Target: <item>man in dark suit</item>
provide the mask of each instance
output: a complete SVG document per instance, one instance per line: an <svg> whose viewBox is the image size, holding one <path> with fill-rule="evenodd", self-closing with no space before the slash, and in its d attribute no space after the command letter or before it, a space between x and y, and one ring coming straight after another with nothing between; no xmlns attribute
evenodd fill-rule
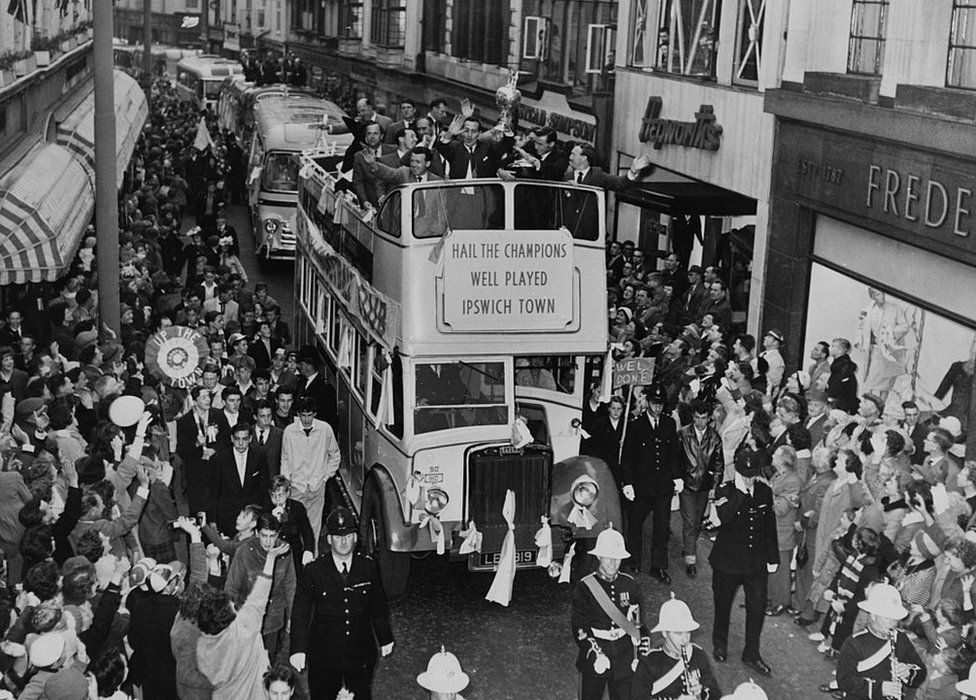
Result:
<svg viewBox="0 0 976 700"><path fill-rule="evenodd" d="M391 144L396 144L398 138L403 131L409 129L415 129L416 104L411 98L405 98L400 102L399 109L399 119L388 126L385 132L384 143Z"/></svg>
<svg viewBox="0 0 976 700"><path fill-rule="evenodd" d="M772 672L760 655L760 639L765 613L768 575L775 572L780 564L772 492L767 484L756 479L769 464L769 457L762 451L742 449L735 456L736 478L717 487L715 502L719 531L709 559L712 570L712 585L715 609L715 619L713 627L713 658L721 663L727 660L728 636L732 603L740 585L744 588L746 610L745 643L742 659L746 665L766 677Z"/></svg>
<svg viewBox="0 0 976 700"><path fill-rule="evenodd" d="M211 408L211 394L201 386L194 386L190 392L192 403L191 410L177 420L177 447L176 451L182 462L181 474L176 487L177 492L187 504L189 513L212 512L212 504L209 474L211 467L210 461L216 453L218 431L217 427L219 411Z"/></svg>
<svg viewBox="0 0 976 700"><path fill-rule="evenodd" d="M377 113L371 99L363 97L359 99L356 104L357 114L357 122L366 128L371 124L378 124L381 130L381 139L390 129L392 121L389 117Z"/></svg>
<svg viewBox="0 0 976 700"><path fill-rule="evenodd" d="M702 282L703 270L699 265L692 265L687 272L688 285L681 298L680 307L681 305L680 320L682 325L697 323L701 317L700 309L707 296L706 285Z"/></svg>
<svg viewBox="0 0 976 700"><path fill-rule="evenodd" d="M280 341L274 337L270 320L263 317L257 321L258 331L257 338L249 344L248 353L254 360L256 368L261 369L269 369L272 363L272 359L276 351L282 346Z"/></svg>
<svg viewBox="0 0 976 700"><path fill-rule="evenodd" d="M914 448L911 458L912 463L920 465L925 461L924 442L932 427L919 421L920 413L918 406L912 401L907 401L902 403L902 408L906 417L901 427L909 434Z"/></svg>
<svg viewBox="0 0 976 700"><path fill-rule="evenodd" d="M271 326L273 337L278 340L282 347L290 346L292 340L290 330L286 322L281 319L281 311L279 306L275 305L266 307L265 312Z"/></svg>
<svg viewBox="0 0 976 700"><path fill-rule="evenodd" d="M620 447L623 436L625 403L622 397L616 395L611 397L605 413L601 413L594 418L589 431L591 436L588 442L587 454L601 459L608 465L618 486L622 486L623 480L619 465Z"/></svg>
<svg viewBox="0 0 976 700"><path fill-rule="evenodd" d="M448 129L442 132L435 144L435 149L445 160L449 166L449 177L453 180L459 180L486 177L496 177L501 155L508 150L514 141L513 137L505 136L497 141L482 132L480 121L470 113L460 115L454 119Z"/></svg>
<svg viewBox="0 0 976 700"><path fill-rule="evenodd" d="M678 442L675 421L663 413L665 398L663 389L655 384L646 394L648 409L628 426L622 454L623 494L630 503L628 510L627 547L631 553L633 569L639 573L643 546L643 525L648 515L653 513L651 553L651 573L665 584L669 584L671 579L668 573L668 542L670 534L671 501L678 475Z"/></svg>
<svg viewBox="0 0 976 700"><path fill-rule="evenodd" d="M805 425L810 434L811 445L815 447L821 443L827 432L828 421L827 406L827 395L822 389L812 388L806 393L808 416Z"/></svg>
<svg viewBox="0 0 976 700"><path fill-rule="evenodd" d="M252 449L262 452L267 463L269 476L274 477L280 473L282 438L283 430L274 424L273 415L273 406L270 400L264 400L255 405L255 419L254 438L252 442Z"/></svg>
<svg viewBox="0 0 976 700"><path fill-rule="evenodd" d="M271 505L271 514L275 516L281 524L280 536L289 544L294 558L296 571L300 574L304 566L314 560L315 543L314 532L309 520L306 509L300 501L290 498L291 490L291 483L285 476L272 476L269 490Z"/></svg>
<svg viewBox="0 0 976 700"><path fill-rule="evenodd" d="M379 570L375 561L355 551L358 537L354 517L348 509L341 507L331 513L327 520L328 541L331 551L307 565L301 575L291 615L291 665L300 671L307 666L310 695L315 698L334 698L344 685L359 700L370 700L373 671L377 658L377 645L383 657L392 653L394 644L390 623L388 605L380 580Z"/></svg>
<svg viewBox="0 0 976 700"><path fill-rule="evenodd" d="M836 408L852 414L856 412L859 402L857 395L858 384L856 374L858 365L849 357L850 341L844 338L836 338L831 342L830 353L832 359L826 393L831 408Z"/></svg>
<svg viewBox="0 0 976 700"><path fill-rule="evenodd" d="M22 316L21 312L15 309L11 309L7 315L7 323L0 331L0 345L16 348L20 348L20 341L24 333L22 325Z"/></svg>
<svg viewBox="0 0 976 700"><path fill-rule="evenodd" d="M316 406L316 418L326 422L331 426L337 426L338 412L336 391L319 371L319 355L313 346L307 345L300 350L298 359L300 375L296 389L297 393L296 397L310 397Z"/></svg>
<svg viewBox="0 0 976 700"><path fill-rule="evenodd" d="M232 448L216 453L211 470L211 488L213 495L213 509L211 516L216 522L219 530L230 537L235 531L236 516L247 504L267 505L270 480L267 463L263 451L251 447L253 437L251 424L239 421L234 427L231 434Z"/></svg>
<svg viewBox="0 0 976 700"><path fill-rule="evenodd" d="M625 176L613 175L594 165L596 158L596 150L590 144L582 144L574 147L569 154L569 168L564 174L563 179L581 184L617 191L634 186L640 173L650 165L650 157L643 153L633 160L629 171ZM564 219L574 225L574 231L597 231L599 211L596 198L590 193L565 191L562 195L568 199L564 208Z"/></svg>
<svg viewBox="0 0 976 700"><path fill-rule="evenodd" d="M369 165L365 158L365 153L370 152L377 159L396 152L393 146L382 144L382 132L379 125L371 123L366 126L364 139L365 143L363 148L355 153L353 157L353 186L361 205L371 203L374 207L378 206L379 200L382 193L377 187L377 179L370 171Z"/></svg>

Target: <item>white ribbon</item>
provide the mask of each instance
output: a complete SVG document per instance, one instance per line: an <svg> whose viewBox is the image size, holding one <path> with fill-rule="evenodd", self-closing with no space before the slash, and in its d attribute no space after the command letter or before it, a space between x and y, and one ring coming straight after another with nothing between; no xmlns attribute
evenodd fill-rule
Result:
<svg viewBox="0 0 976 700"><path fill-rule="evenodd" d="M574 504L572 511L568 517L568 521L581 529L592 529L598 520L592 514L589 509L578 504Z"/></svg>
<svg viewBox="0 0 976 700"><path fill-rule="evenodd" d="M468 528L459 532L463 539L458 552L461 555L466 555L475 552L481 553L483 535L478 530L473 520L468 522Z"/></svg>
<svg viewBox="0 0 976 700"><path fill-rule="evenodd" d="M536 560L536 564L541 567L546 568L552 563L552 552L553 548L551 527L547 516L542 516L541 521L542 525L535 534L534 539L535 544L539 549Z"/></svg>
<svg viewBox="0 0 976 700"><path fill-rule="evenodd" d="M374 427L377 428L382 424L390 425L395 419L394 413L393 396L392 361L388 351L384 349L382 352L386 365L382 371L381 386L381 395L379 404L374 422Z"/></svg>
<svg viewBox="0 0 976 700"><path fill-rule="evenodd" d="M505 536L500 553L498 568L490 588L485 597L489 602L495 602L507 607L511 599L516 567L516 558L514 528L515 508L515 493L509 489L506 493L502 514L508 526L508 530Z"/></svg>
<svg viewBox="0 0 976 700"><path fill-rule="evenodd" d="M407 485L404 494L407 500L415 510L424 510L425 490L422 481L418 476L414 474L409 477Z"/></svg>
<svg viewBox="0 0 976 700"><path fill-rule="evenodd" d="M343 328L341 332L340 344L338 349L337 358L337 363L340 368L351 368L353 360L353 352L352 348L353 342L351 328Z"/></svg>
<svg viewBox="0 0 976 700"><path fill-rule="evenodd" d="M437 554L442 556L445 552L445 543L444 530L442 525L437 517L425 512L421 516L419 524L420 528L428 528L429 530L432 542L436 545Z"/></svg>
<svg viewBox="0 0 976 700"><path fill-rule="evenodd" d="M608 403L613 391L613 371L614 363L612 355L612 350L608 350L604 359L601 381L601 387L599 401L602 403Z"/></svg>
<svg viewBox="0 0 976 700"><path fill-rule="evenodd" d="M562 567L558 581L558 583L570 583L571 563L575 555L576 543L573 542L566 554L562 563Z"/></svg>
<svg viewBox="0 0 976 700"><path fill-rule="evenodd" d="M527 426L526 420L523 416L518 416L512 425L511 442L514 448L519 449L533 442L533 437Z"/></svg>

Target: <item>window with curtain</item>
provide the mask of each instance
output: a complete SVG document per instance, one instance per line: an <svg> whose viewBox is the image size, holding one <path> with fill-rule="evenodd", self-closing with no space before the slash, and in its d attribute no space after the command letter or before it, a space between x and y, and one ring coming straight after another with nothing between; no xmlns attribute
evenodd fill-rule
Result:
<svg viewBox="0 0 976 700"><path fill-rule="evenodd" d="M880 75L882 68L889 0L853 0L848 62L848 72L853 74L870 75Z"/></svg>
<svg viewBox="0 0 976 700"><path fill-rule="evenodd" d="M657 26L658 32L656 46L655 68L666 72L709 79L713 79L715 74L721 0L663 0L660 5Z"/></svg>
<svg viewBox="0 0 976 700"><path fill-rule="evenodd" d="M976 0L954 0L949 47L948 63L946 85L950 87L969 89L976 89Z"/></svg>
<svg viewBox="0 0 976 700"><path fill-rule="evenodd" d="M451 49L452 55L458 58L494 65L506 65L510 32L510 5L508 0L455 0L453 7L453 28L451 36L452 45Z"/></svg>
<svg viewBox="0 0 976 700"><path fill-rule="evenodd" d="M733 80L736 84L753 85L758 85L760 67L763 35L764 19L767 0L739 0L737 43Z"/></svg>
<svg viewBox="0 0 976 700"><path fill-rule="evenodd" d="M405 9L404 0L373 0L372 8L370 40L375 44L392 48L402 48L404 44L405 24Z"/></svg>
<svg viewBox="0 0 976 700"><path fill-rule="evenodd" d="M535 33L532 37L523 36L521 70L540 80L572 86L574 94L585 94L597 89L606 89L614 58L614 35L617 17L617 3L613 0L523 0L523 14L527 21L523 25L530 25Z"/></svg>
<svg viewBox="0 0 976 700"><path fill-rule="evenodd" d="M645 65L645 48L648 0L633 0L631 15L628 65L639 67Z"/></svg>
<svg viewBox="0 0 976 700"><path fill-rule="evenodd" d="M447 0L427 0L423 3L424 19L422 30L423 34L423 50L441 53L445 52L445 37L446 31L445 22L447 11Z"/></svg>
<svg viewBox="0 0 976 700"><path fill-rule="evenodd" d="M340 0L339 11L339 37L344 38L358 39L362 37L363 9L361 2L353 0Z"/></svg>

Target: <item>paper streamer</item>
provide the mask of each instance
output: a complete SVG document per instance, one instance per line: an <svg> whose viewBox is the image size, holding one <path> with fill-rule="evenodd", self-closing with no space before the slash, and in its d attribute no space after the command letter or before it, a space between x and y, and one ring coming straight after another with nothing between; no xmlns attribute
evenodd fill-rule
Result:
<svg viewBox="0 0 976 700"><path fill-rule="evenodd" d="M548 517L542 515L541 519L542 525L535 534L534 538L535 544L539 549L536 560L536 564L541 567L546 568L552 563L552 552L553 548L551 527L550 526Z"/></svg>
<svg viewBox="0 0 976 700"><path fill-rule="evenodd" d="M514 530L515 506L515 493L511 490L507 490L503 507L502 514L508 526L508 531L505 536L500 553L498 568L490 588L485 597L488 601L497 603L507 607L511 599L516 567L516 558Z"/></svg>
<svg viewBox="0 0 976 700"><path fill-rule="evenodd" d="M574 555L575 557L576 543L573 542L566 554L562 563L562 567L558 581L558 583L570 583L571 565Z"/></svg>
<svg viewBox="0 0 976 700"><path fill-rule="evenodd" d="M463 539L461 546L460 544L459 555L466 555L475 552L480 553L482 548L483 534L478 530L473 520L468 522L468 528L459 532Z"/></svg>

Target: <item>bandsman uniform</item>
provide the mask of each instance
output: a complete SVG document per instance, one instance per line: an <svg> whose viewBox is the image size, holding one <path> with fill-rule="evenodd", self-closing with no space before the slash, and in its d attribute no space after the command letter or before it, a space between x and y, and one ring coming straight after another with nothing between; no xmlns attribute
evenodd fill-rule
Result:
<svg viewBox="0 0 976 700"><path fill-rule="evenodd" d="M343 573L330 550L307 565L301 575L292 611L291 654L306 654L311 698L334 698L344 684L360 700L372 698L370 689L378 648L393 643L387 601L381 585L378 567L375 560L353 551L348 573ZM355 531L355 521L346 509L338 509L329 517L328 526L329 535L340 535Z"/></svg>
<svg viewBox="0 0 976 700"><path fill-rule="evenodd" d="M848 638L842 646L838 656L837 677L838 688L845 693L847 700L882 700L891 696L885 695L883 683L898 681L901 691L900 697L905 697L908 689L918 688L926 678L926 669L914 646L906 636L895 629L883 634L875 631L877 620L873 617L866 629ZM877 584L870 589L865 600L858 603L858 607L871 615L893 621L905 619L909 611L903 606L899 592L890 584Z"/></svg>
<svg viewBox="0 0 976 700"><path fill-rule="evenodd" d="M639 618L641 595L637 581L630 575L620 572L611 580L604 579L598 571L585 576L577 583L573 593L572 632L579 649L576 666L582 675L580 700L601 700L605 688L609 686L610 700L625 700L630 698L635 652L635 639L619 622L629 619L632 632L639 624L633 625L633 618ZM597 539L597 544L590 553L595 556L622 559L628 556L620 533L607 529ZM619 614L612 617L604 609L591 587L600 589Z"/></svg>
<svg viewBox="0 0 976 700"><path fill-rule="evenodd" d="M648 653L638 664L632 686L631 700L669 700L689 696L699 700L719 700L722 694L705 652L697 645L690 643L690 634L700 626L693 618L687 605L674 597L673 592L671 599L662 604L657 625L652 631L661 633L664 637L664 644Z"/></svg>

